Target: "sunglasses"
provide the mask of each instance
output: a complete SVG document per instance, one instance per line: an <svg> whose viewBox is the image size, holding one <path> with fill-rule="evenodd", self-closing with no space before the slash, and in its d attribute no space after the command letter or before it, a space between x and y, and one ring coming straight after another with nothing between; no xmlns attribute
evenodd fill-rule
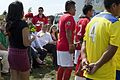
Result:
<svg viewBox="0 0 120 80"><path fill-rule="evenodd" d="M43 10L41 9L37 10L40 12L43 12Z"/></svg>
<svg viewBox="0 0 120 80"><path fill-rule="evenodd" d="M53 28L51 29L58 29L55 27Z"/></svg>

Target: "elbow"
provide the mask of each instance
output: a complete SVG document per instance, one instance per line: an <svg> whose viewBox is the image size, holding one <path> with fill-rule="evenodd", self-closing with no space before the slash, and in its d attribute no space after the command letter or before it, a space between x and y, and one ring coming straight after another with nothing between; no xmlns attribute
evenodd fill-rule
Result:
<svg viewBox="0 0 120 80"><path fill-rule="evenodd" d="M30 46L31 43L28 41L27 42L23 42L23 44L25 47Z"/></svg>
<svg viewBox="0 0 120 80"><path fill-rule="evenodd" d="M111 54L111 56L114 56L117 51L118 47L116 46L112 46L110 50Z"/></svg>

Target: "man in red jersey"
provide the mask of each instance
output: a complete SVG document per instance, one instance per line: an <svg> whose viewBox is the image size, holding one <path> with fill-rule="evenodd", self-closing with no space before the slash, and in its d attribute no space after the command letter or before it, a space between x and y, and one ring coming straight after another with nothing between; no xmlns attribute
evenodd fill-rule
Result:
<svg viewBox="0 0 120 80"><path fill-rule="evenodd" d="M75 73L79 74L76 76L75 75L75 80L80 80L80 77L78 75L81 75L78 69L79 69L80 64L81 60L81 57L80 52L82 41L83 43L83 38L85 33L85 29L90 20L90 16L91 18L93 14L93 6L91 5L85 5L82 10L84 15L80 16L80 19L79 19L75 28L75 41L76 45L75 54L74 64L77 64L76 67Z"/></svg>
<svg viewBox="0 0 120 80"><path fill-rule="evenodd" d="M32 20L32 23L36 26L36 30L38 33L41 29L42 25L48 24L48 18L43 14L44 10L43 7L39 7L38 10L39 14L38 12L38 15L34 16Z"/></svg>
<svg viewBox="0 0 120 80"><path fill-rule="evenodd" d="M66 11L63 16L61 16L59 20L59 25L58 23L59 27L59 36L57 44L57 61L59 66L57 74L57 80L69 80L69 79L71 75L73 64L73 55L75 48L74 43L73 45L74 38L75 22L73 17L75 14L76 9L75 8L75 2L71 0L69 2L68 0L65 4L65 9Z"/></svg>

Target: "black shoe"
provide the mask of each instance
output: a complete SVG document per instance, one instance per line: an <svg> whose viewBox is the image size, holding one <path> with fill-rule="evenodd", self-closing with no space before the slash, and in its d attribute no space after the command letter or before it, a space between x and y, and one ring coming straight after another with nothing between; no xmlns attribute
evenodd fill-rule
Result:
<svg viewBox="0 0 120 80"><path fill-rule="evenodd" d="M5 73L1 72L1 75L4 76L9 76L11 74L9 72Z"/></svg>

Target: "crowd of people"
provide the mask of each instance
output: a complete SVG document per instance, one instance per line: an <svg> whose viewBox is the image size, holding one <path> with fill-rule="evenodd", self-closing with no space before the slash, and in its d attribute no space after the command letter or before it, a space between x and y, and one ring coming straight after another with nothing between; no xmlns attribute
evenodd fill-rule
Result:
<svg viewBox="0 0 120 80"><path fill-rule="evenodd" d="M10 80L29 80L29 77L31 69L34 68L39 67L39 65L45 65L45 58L49 53L52 57L52 61L54 68L57 73L56 76L56 80L70 80L71 73L73 69L74 65L75 67L75 80L80 80L82 76L85 80L120 80L120 41L119 43L120 37L120 18L119 20L120 12L120 0L104 0L105 11L93 16L94 10L93 11L93 6L90 4L86 4L82 9L83 13L84 14L79 16L79 20L77 22L74 20L74 16L76 12L76 9L75 2L71 0L67 0L65 4L65 10L64 14L60 17L59 21L58 26L54 25L51 18L44 15L44 8L39 6L38 11L38 15L33 16L33 13L29 12L28 13L24 15L24 8L22 2L18 1L15 1L10 4L8 8L8 13L6 17L5 21L0 24L0 56L2 65L1 73L9 73L10 71Z"/></svg>

